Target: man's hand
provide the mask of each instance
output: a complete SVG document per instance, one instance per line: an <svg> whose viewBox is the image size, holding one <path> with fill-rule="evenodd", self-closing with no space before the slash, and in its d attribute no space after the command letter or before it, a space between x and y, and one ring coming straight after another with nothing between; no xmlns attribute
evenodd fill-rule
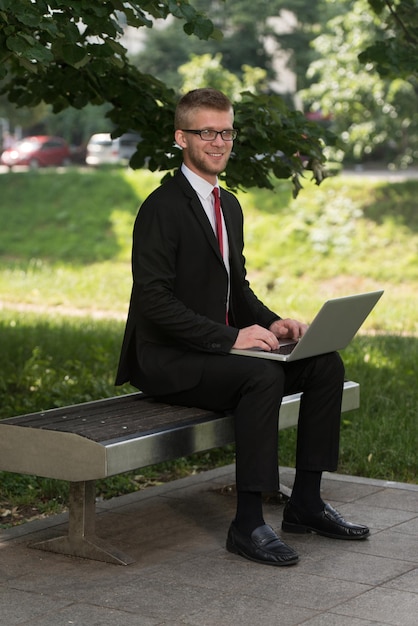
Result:
<svg viewBox="0 0 418 626"><path fill-rule="evenodd" d="M233 347L238 349L259 348L267 351L276 350L279 346L279 342L275 334L270 330L258 325L253 325L239 330L237 338Z"/></svg>
<svg viewBox="0 0 418 626"><path fill-rule="evenodd" d="M296 341L304 335L309 325L290 319L276 320L268 329L258 325L253 325L239 330L237 338L233 348L239 349L258 348L268 351L274 350L279 347L279 339L288 339Z"/></svg>
<svg viewBox="0 0 418 626"><path fill-rule="evenodd" d="M300 339L305 333L308 327L308 325L292 319L280 319L272 323L269 329L278 339L290 339L296 341Z"/></svg>

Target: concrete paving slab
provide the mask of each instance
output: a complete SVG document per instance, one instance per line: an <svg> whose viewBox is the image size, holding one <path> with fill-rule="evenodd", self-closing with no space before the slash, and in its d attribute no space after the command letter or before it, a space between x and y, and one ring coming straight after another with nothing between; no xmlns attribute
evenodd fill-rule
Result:
<svg viewBox="0 0 418 626"><path fill-rule="evenodd" d="M355 501L338 506L338 510L347 517L347 519L353 520L358 519L369 527L372 531L383 530L391 528L395 531L406 532L417 533L413 530L417 517L415 512L393 509L386 509L379 507L366 505L361 501Z"/></svg>
<svg viewBox="0 0 418 626"><path fill-rule="evenodd" d="M375 588L360 596L346 602L338 607L337 615L345 615L367 619L373 618L377 624L397 626L416 626L418 613L418 594L405 592L387 588Z"/></svg>
<svg viewBox="0 0 418 626"><path fill-rule="evenodd" d="M410 564L396 559L391 559L345 551L336 553L335 548L323 556L316 557L305 563L304 571L308 572L312 571L318 575L332 579L337 575L339 580L343 580L349 582L356 582L376 586L392 580L410 571Z"/></svg>
<svg viewBox="0 0 418 626"><path fill-rule="evenodd" d="M367 504L373 506L384 508L390 510L400 510L418 513L418 495L416 491L411 489L395 487L382 489L374 494L367 496Z"/></svg>
<svg viewBox="0 0 418 626"><path fill-rule="evenodd" d="M235 498L232 492L220 488L234 483L234 467L229 466L97 504L97 534L136 559L134 563L125 567L35 550L28 547L32 542L65 533L68 516L62 515L28 523L18 528L0 530L0 624L6 626L111 626L293 626L416 626L418 609L418 485L404 485L327 473L323 483L323 496L348 517L369 524L373 532L367 541L336 541L310 534L298 535L283 532L283 538L300 553L300 564L289 568L268 567L250 562L225 550L226 533L235 510ZM266 521L280 532L283 503L269 500L264 506ZM292 468L281 468L281 481L291 486L294 475Z"/></svg>
<svg viewBox="0 0 418 626"><path fill-rule="evenodd" d="M161 626L161 621L157 618L149 618L144 615L133 614L126 611L121 611L110 609L105 609L99 606L78 604L78 603L52 613L42 616L38 619L31 620L27 622L19 623L19 626L27 625L34 626L70 626L74 625L79 626Z"/></svg>
<svg viewBox="0 0 418 626"><path fill-rule="evenodd" d="M352 548L354 552L378 556L385 558L401 560L410 565L418 565L418 536L414 536L409 534L396 532L391 528L386 530L377 532L372 534L369 540L361 543L357 542L353 542Z"/></svg>
<svg viewBox="0 0 418 626"><path fill-rule="evenodd" d="M390 580L385 583L385 587L389 587L394 588L405 591L409 591L413 593L418 593L418 568L414 568L408 572L403 575L397 577L392 580Z"/></svg>
<svg viewBox="0 0 418 626"><path fill-rule="evenodd" d="M374 620L367 620L355 618L347 616L336 615L331 613L327 613L325 614L321 614L311 619L309 619L303 623L303 626L376 626L377 622Z"/></svg>

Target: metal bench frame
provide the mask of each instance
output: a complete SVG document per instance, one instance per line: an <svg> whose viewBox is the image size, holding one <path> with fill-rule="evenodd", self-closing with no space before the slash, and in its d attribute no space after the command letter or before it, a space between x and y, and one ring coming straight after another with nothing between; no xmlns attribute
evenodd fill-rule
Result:
<svg viewBox="0 0 418 626"><path fill-rule="evenodd" d="M95 480L229 444L234 442L233 416L200 409L161 404L141 392L0 420L0 470L28 474L70 481L68 535L32 544L36 548L68 555L126 565L133 562L131 558L98 538L95 529ZM297 425L301 394L292 394L283 399L279 417L279 430ZM346 381L344 387L342 412L358 408L360 404L360 388L357 382ZM280 491L287 491L281 485Z"/></svg>

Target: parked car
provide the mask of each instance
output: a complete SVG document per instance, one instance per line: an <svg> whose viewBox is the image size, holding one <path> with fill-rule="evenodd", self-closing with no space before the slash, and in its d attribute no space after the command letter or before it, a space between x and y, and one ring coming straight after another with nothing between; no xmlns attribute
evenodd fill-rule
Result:
<svg viewBox="0 0 418 626"><path fill-rule="evenodd" d="M93 166L98 166L104 164L115 164L129 162L129 160L136 150L137 145L141 139L140 135L133 133L127 133L113 140L110 133L100 133L92 135L87 144L86 159L87 164Z"/></svg>
<svg viewBox="0 0 418 626"><path fill-rule="evenodd" d="M15 165L26 165L32 168L51 166L56 166L67 165L71 163L71 159L70 148L65 140L59 137L49 136L29 136L17 142L11 147L3 151L1 155L1 163L11 168Z"/></svg>

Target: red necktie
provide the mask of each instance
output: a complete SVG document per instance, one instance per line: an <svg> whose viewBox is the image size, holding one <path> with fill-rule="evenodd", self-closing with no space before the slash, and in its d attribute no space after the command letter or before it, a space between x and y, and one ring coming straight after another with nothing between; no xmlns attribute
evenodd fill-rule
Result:
<svg viewBox="0 0 418 626"><path fill-rule="evenodd" d="M220 202L219 191L218 187L214 187L212 191L214 198L214 203L216 222L216 233L221 254L223 258L223 233L222 218ZM226 325L230 324L229 323L228 315L228 311L226 311Z"/></svg>
<svg viewBox="0 0 418 626"><path fill-rule="evenodd" d="M214 187L212 191L214 198L214 203L216 222L216 233L220 250L222 256L223 258L223 237L222 218L220 202L219 191L218 187Z"/></svg>

